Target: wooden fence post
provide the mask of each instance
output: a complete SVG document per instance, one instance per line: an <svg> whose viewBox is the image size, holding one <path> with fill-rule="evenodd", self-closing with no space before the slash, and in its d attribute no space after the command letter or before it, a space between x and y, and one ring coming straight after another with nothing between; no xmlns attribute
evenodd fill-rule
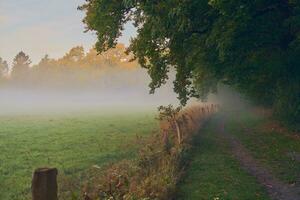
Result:
<svg viewBox="0 0 300 200"><path fill-rule="evenodd" d="M58 200L57 192L58 190L57 182L57 178L58 170L55 168L39 168L34 171L31 190L32 190L32 200Z"/></svg>

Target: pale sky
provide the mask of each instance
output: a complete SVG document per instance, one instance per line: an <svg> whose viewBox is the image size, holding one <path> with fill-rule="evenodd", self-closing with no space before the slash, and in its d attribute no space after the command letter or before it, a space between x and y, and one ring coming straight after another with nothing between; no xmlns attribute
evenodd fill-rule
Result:
<svg viewBox="0 0 300 200"><path fill-rule="evenodd" d="M29 55L33 63L37 63L46 53L52 58L57 58L62 56L71 48L75 46L82 45L87 50L92 47L95 42L96 37L91 33L84 33L84 25L81 21L85 13L77 10L77 7L82 4L85 0L0 0L0 57L6 60L10 63L17 53L22 50ZM124 34L119 41L127 45L131 36L135 35L135 31L132 25L126 25Z"/></svg>

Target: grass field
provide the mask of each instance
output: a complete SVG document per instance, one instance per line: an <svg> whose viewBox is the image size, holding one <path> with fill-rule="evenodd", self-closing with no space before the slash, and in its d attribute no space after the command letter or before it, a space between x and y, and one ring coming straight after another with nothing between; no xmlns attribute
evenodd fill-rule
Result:
<svg viewBox="0 0 300 200"><path fill-rule="evenodd" d="M149 110L137 111L127 111L125 110L112 112L108 110L104 111L99 110L90 112L62 114L54 114L44 115L40 114L28 115L23 114L0 116L0 199L19 200L24 199L30 191L31 178L33 170L38 167L50 166L59 168L59 173L69 176L76 176L88 168L94 165L102 165L118 159L128 158L132 158L137 151L138 147L135 142L137 135L142 136L148 135L152 132L157 130L157 123L155 119L155 112Z"/></svg>

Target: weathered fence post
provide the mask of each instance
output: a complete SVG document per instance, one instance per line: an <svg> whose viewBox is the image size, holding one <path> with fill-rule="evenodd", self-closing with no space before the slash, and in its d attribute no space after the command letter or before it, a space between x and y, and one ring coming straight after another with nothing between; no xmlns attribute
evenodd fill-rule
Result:
<svg viewBox="0 0 300 200"><path fill-rule="evenodd" d="M32 182L32 200L58 200L57 191L58 190L57 183L57 176L58 172L56 168L39 168L34 171Z"/></svg>

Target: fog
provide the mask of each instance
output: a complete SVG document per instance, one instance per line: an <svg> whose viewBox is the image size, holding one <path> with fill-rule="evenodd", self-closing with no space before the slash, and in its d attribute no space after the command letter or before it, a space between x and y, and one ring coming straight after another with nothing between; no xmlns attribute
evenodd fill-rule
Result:
<svg viewBox="0 0 300 200"><path fill-rule="evenodd" d="M82 80L74 79L67 75L61 76L59 80L51 80L44 78L33 81L10 81L0 86L0 98L1 102L0 107L1 112L0 115L15 114L33 114L64 113L76 111L92 111L104 109L116 109L125 108L132 109L147 108L154 109L158 106L172 103L178 105L178 101L172 89L172 79L164 86L156 91L155 94L149 94L148 84L151 82L149 77L144 69L136 69L134 70L126 70L120 71L113 70L92 78L87 77ZM91 76L86 74L83 76Z"/></svg>

